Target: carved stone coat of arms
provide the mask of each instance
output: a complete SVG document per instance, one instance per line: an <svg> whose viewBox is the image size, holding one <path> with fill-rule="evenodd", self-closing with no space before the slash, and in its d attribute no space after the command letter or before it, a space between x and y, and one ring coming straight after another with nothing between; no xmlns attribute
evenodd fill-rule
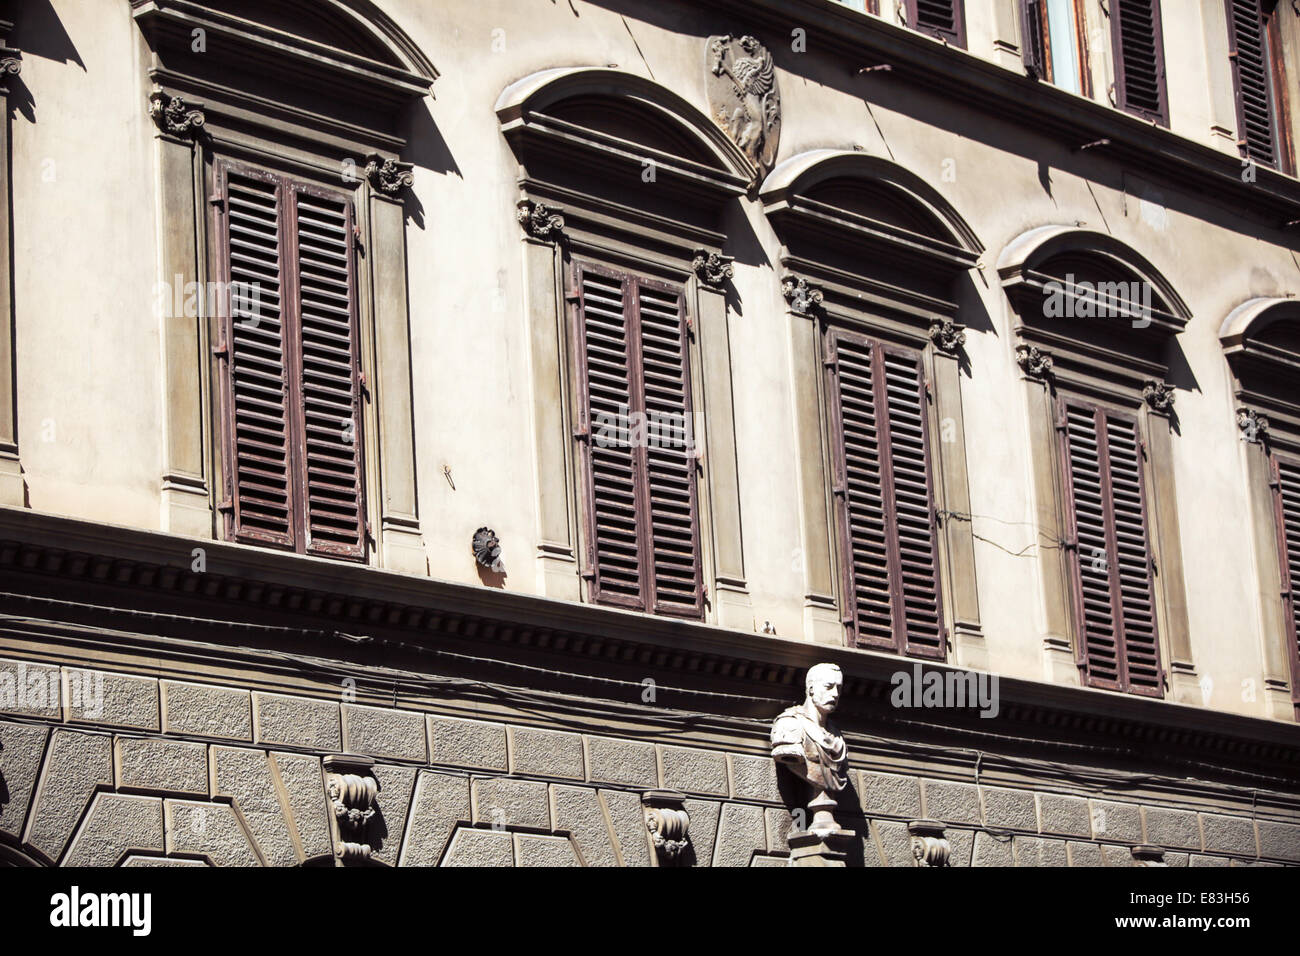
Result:
<svg viewBox="0 0 1300 956"><path fill-rule="evenodd" d="M773 59L769 51L752 36L735 37L727 35L709 37L708 45L706 85L710 109L714 118L755 166L760 180L774 165L778 147L781 123L780 100Z"/></svg>

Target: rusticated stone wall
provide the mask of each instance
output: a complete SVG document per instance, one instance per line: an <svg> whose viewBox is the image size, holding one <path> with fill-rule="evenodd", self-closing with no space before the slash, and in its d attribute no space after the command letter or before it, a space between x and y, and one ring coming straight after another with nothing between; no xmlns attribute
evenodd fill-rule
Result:
<svg viewBox="0 0 1300 956"><path fill-rule="evenodd" d="M96 671L103 679L102 708L89 701L0 700L9 719L0 719L0 840L37 862L93 866L178 864L290 866L333 859L335 836L323 756L360 753L374 758L379 791L371 858L388 865L646 866L659 864L646 828L640 794L657 788L680 791L690 814L688 864L706 866L786 866L790 820L770 758L665 743L121 673ZM851 795L858 806L841 815L861 839L850 864L914 866L909 820L942 820L951 846L951 866L1131 866L1133 845L1159 845L1167 865L1198 866L1300 863L1300 823L1156 806L1107 797L1007 788L857 768ZM60 668L35 661L0 659L0 685L49 684Z"/></svg>

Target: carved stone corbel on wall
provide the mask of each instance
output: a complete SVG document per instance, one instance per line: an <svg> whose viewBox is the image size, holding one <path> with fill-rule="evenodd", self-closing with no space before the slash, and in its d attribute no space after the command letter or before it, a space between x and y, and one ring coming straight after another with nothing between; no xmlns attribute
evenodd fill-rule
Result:
<svg viewBox="0 0 1300 956"><path fill-rule="evenodd" d="M1131 848L1134 866L1145 867L1166 867L1169 865L1164 860L1164 849L1158 846L1146 845L1139 845Z"/></svg>
<svg viewBox="0 0 1300 956"><path fill-rule="evenodd" d="M702 249L695 251L692 266L693 270L701 282L708 286L716 288L721 286L734 277L733 257Z"/></svg>
<svg viewBox="0 0 1300 956"><path fill-rule="evenodd" d="M929 820L909 822L908 828L912 841L912 853L918 867L948 867L951 855L951 845L944 832L944 826L941 822Z"/></svg>
<svg viewBox="0 0 1300 956"><path fill-rule="evenodd" d="M539 240L550 241L559 239L565 227L565 222L562 209L524 198L517 205L517 219L527 234Z"/></svg>
<svg viewBox="0 0 1300 956"><path fill-rule="evenodd" d="M931 324L929 331L929 337L937 349L942 352L953 355L957 354L964 345L966 338L964 326L949 320L936 321Z"/></svg>
<svg viewBox="0 0 1300 956"><path fill-rule="evenodd" d="M177 137L196 137L202 132L206 119L201 104L188 103L182 97L169 94L159 87L155 87L149 97L149 115L162 132Z"/></svg>
<svg viewBox="0 0 1300 956"><path fill-rule="evenodd" d="M685 852L689 844L689 815L684 807L685 795L672 791L648 791L641 796L647 830L654 846L660 866L680 866L684 861Z"/></svg>
<svg viewBox="0 0 1300 956"><path fill-rule="evenodd" d="M1171 411L1175 403L1176 394L1173 387L1164 382L1152 379L1145 382L1143 390L1143 398L1149 408L1156 412L1167 413Z"/></svg>
<svg viewBox="0 0 1300 956"><path fill-rule="evenodd" d="M401 195L403 191L412 188L414 181L413 164L384 157L377 153L372 153L367 158L365 174L372 188L383 195L395 198Z"/></svg>
<svg viewBox="0 0 1300 956"><path fill-rule="evenodd" d="M1053 359L1050 353L1037 347L1022 343L1016 346L1015 354L1017 363L1026 376L1035 379L1045 381L1050 378L1053 372Z"/></svg>
<svg viewBox="0 0 1300 956"><path fill-rule="evenodd" d="M376 848L370 832L372 821L377 812L377 798L380 788L373 772L373 761L367 757L334 755L325 757L323 763L326 774L326 786L332 809L336 833L335 850L338 866L365 865Z"/></svg>
<svg viewBox="0 0 1300 956"><path fill-rule="evenodd" d="M791 311L798 315L810 317L819 309L824 299L824 292L804 278L791 275L782 279L782 294L789 304Z"/></svg>

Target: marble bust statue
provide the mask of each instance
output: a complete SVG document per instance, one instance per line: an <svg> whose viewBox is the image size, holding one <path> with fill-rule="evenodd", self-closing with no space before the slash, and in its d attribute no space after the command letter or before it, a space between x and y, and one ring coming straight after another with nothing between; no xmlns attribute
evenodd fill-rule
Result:
<svg viewBox="0 0 1300 956"><path fill-rule="evenodd" d="M841 669L836 664L822 663L809 668L805 681L806 697L802 704L786 709L774 719L770 736L773 758L809 785L814 792L808 807L815 813L810 831L830 831L838 829L831 812L835 804L834 796L847 786L847 751L845 742L830 717L838 705L843 679Z"/></svg>

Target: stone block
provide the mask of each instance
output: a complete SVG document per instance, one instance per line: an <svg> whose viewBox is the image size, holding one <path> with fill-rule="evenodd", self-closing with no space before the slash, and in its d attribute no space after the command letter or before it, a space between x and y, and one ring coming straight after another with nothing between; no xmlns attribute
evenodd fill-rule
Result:
<svg viewBox="0 0 1300 956"><path fill-rule="evenodd" d="M209 792L207 745L195 742L118 736L115 743L115 762L119 787L142 789L168 793L207 796Z"/></svg>
<svg viewBox="0 0 1300 956"><path fill-rule="evenodd" d="M716 751L662 745L658 747L663 787L685 793L724 796L730 795L726 754Z"/></svg>
<svg viewBox="0 0 1300 956"><path fill-rule="evenodd" d="M514 849L515 865L521 867L577 867L581 866L569 838L531 834L514 834Z"/></svg>
<svg viewBox="0 0 1300 956"><path fill-rule="evenodd" d="M27 826L27 842L51 859L57 861L97 786L111 787L113 783L111 740L107 735L82 733L63 729L54 729L51 734L46 760L32 805Z"/></svg>
<svg viewBox="0 0 1300 956"><path fill-rule="evenodd" d="M1137 805L1092 799L1090 805L1093 838L1099 840L1117 841L1141 845L1144 841L1140 811Z"/></svg>
<svg viewBox="0 0 1300 956"><path fill-rule="evenodd" d="M160 798L110 793L98 793L86 818L69 846L63 865L77 867L114 867L132 851L152 850L160 854L165 852L163 806Z"/></svg>
<svg viewBox="0 0 1300 956"><path fill-rule="evenodd" d="M474 824L495 827L525 828L551 830L548 789L546 783L498 777L494 778L474 778L472 784Z"/></svg>
<svg viewBox="0 0 1300 956"><path fill-rule="evenodd" d="M579 734L535 728L511 726L507 730L512 773L580 781L585 779L583 738Z"/></svg>
<svg viewBox="0 0 1300 956"><path fill-rule="evenodd" d="M70 723L89 723L136 729L158 731L161 725L158 681L154 678L80 668L64 667L66 717Z"/></svg>
<svg viewBox="0 0 1300 956"><path fill-rule="evenodd" d="M339 703L335 701L254 692L253 697L255 738L257 743L308 748L335 753L342 750Z"/></svg>
<svg viewBox="0 0 1300 956"><path fill-rule="evenodd" d="M1037 793L1036 797L1038 808L1040 833L1069 836L1090 837L1092 833L1092 821L1087 799L1073 796L1047 793Z"/></svg>
<svg viewBox="0 0 1300 956"><path fill-rule="evenodd" d="M430 762L434 764L506 772L508 768L505 725L490 722L429 714L427 719L430 742Z"/></svg>
<svg viewBox="0 0 1300 956"><path fill-rule="evenodd" d="M252 713L250 692L242 689L167 680L160 680L164 732L179 735L196 735L244 741L252 741Z"/></svg>
<svg viewBox="0 0 1300 956"><path fill-rule="evenodd" d="M459 824L468 824L472 816L469 781L461 776L420 770L409 817L401 857L401 866L438 866L454 830Z"/></svg>
<svg viewBox="0 0 1300 956"><path fill-rule="evenodd" d="M61 720L63 715L63 695L61 681L61 669L57 666L0 657L0 713L7 713Z"/></svg>
<svg viewBox="0 0 1300 956"><path fill-rule="evenodd" d="M881 815L909 820L919 819L923 817L920 781L918 777L871 771L861 771L859 775L859 794L864 812L869 816Z"/></svg>
<svg viewBox="0 0 1300 956"><path fill-rule="evenodd" d="M592 782L628 785L652 789L658 787L658 770L654 744L605 737L585 736L584 741L587 772L587 779Z"/></svg>
<svg viewBox="0 0 1300 956"><path fill-rule="evenodd" d="M24 825L45 748L48 731L46 727L0 721L0 830L13 838L15 842L21 842Z"/></svg>
<svg viewBox="0 0 1300 956"><path fill-rule="evenodd" d="M1202 849L1200 829L1198 815L1193 811L1164 808L1142 807L1146 830L1145 842L1166 849Z"/></svg>
<svg viewBox="0 0 1300 956"><path fill-rule="evenodd" d="M733 795L738 799L757 800L775 803L783 803L777 782L775 762L769 757L761 757L731 754L727 756L730 763Z"/></svg>
<svg viewBox="0 0 1300 956"><path fill-rule="evenodd" d="M390 708L343 704L341 708L343 747L346 753L367 755L371 757L426 762L427 757L427 739L424 713Z"/></svg>
<svg viewBox="0 0 1300 956"><path fill-rule="evenodd" d="M925 818L951 823L981 824L981 812L978 791L974 784L923 779L922 783L924 814Z"/></svg>
<svg viewBox="0 0 1300 956"><path fill-rule="evenodd" d="M990 827L1023 831L1034 834L1038 831L1038 822L1035 796L1031 791L990 787L982 787L982 794L985 824Z"/></svg>
<svg viewBox="0 0 1300 956"><path fill-rule="evenodd" d="M1246 818L1215 814L1200 814L1200 820L1205 850L1240 856L1255 857L1258 850L1253 820Z"/></svg>
<svg viewBox="0 0 1300 956"><path fill-rule="evenodd" d="M442 865L448 867L514 867L514 848L512 834L508 832L461 828L456 830Z"/></svg>

